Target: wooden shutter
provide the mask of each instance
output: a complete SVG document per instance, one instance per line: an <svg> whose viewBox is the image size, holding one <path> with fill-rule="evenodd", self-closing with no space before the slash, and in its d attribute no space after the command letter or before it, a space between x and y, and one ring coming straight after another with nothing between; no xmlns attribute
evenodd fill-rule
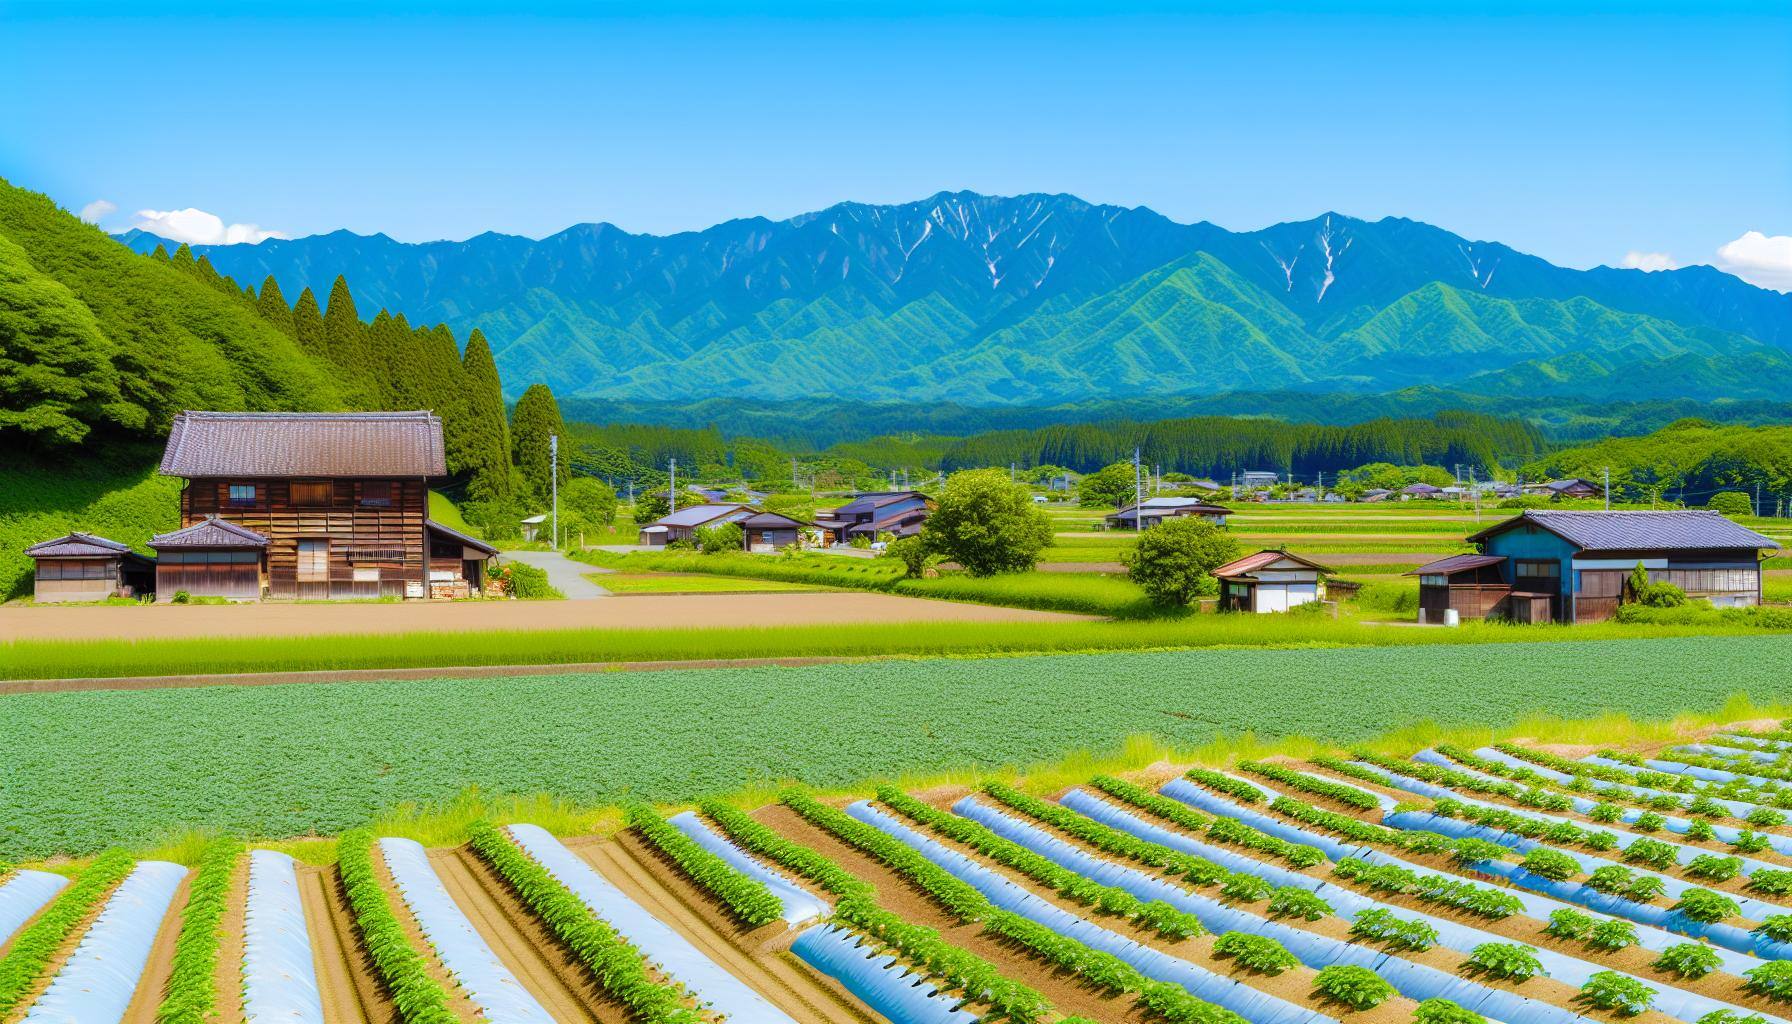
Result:
<svg viewBox="0 0 1792 1024"><path fill-rule="evenodd" d="M297 579L303 582L327 581L329 577L328 568L329 541L324 539L303 539L298 542Z"/></svg>
<svg viewBox="0 0 1792 1024"><path fill-rule="evenodd" d="M330 481L295 480L291 482L291 502L294 506L307 507L327 506L332 503L333 487Z"/></svg>

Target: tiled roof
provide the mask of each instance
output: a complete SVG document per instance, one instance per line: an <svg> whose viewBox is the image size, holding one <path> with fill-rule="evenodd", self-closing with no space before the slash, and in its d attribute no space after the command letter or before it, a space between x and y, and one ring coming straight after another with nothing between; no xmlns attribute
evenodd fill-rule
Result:
<svg viewBox="0 0 1792 1024"><path fill-rule="evenodd" d="M339 413L232 413L189 411L176 415L160 467L162 474L189 478L235 476L244 477L444 477L446 473L441 420L428 411Z"/></svg>
<svg viewBox="0 0 1792 1024"><path fill-rule="evenodd" d="M1502 563L1506 560L1505 556L1469 554L1460 554L1451 556L1428 563L1404 574L1408 576L1427 575L1448 575L1490 565Z"/></svg>
<svg viewBox="0 0 1792 1024"><path fill-rule="evenodd" d="M25 549L25 555L32 557L103 557L133 553L128 545L93 535L77 532L71 532L65 536L33 545Z"/></svg>
<svg viewBox="0 0 1792 1024"><path fill-rule="evenodd" d="M266 547L268 542L265 536L224 520L209 516L207 519L180 530L154 536L149 543L152 548L234 548Z"/></svg>
<svg viewBox="0 0 1792 1024"><path fill-rule="evenodd" d="M1621 511L1580 511L1526 510L1522 515L1482 531L1468 539L1478 541L1528 522L1556 534L1583 550L1601 551L1662 550L1720 548L1779 549L1780 543L1737 524L1718 512L1709 510Z"/></svg>

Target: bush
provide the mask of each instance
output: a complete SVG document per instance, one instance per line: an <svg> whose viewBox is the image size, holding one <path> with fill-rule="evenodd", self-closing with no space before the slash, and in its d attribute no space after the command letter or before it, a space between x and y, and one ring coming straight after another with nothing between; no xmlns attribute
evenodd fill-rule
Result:
<svg viewBox="0 0 1792 1024"><path fill-rule="evenodd" d="M1706 507L1730 517L1742 517L1754 515L1753 501L1747 493L1736 491L1724 491L1712 495Z"/></svg>
<svg viewBox="0 0 1792 1024"><path fill-rule="evenodd" d="M1280 943L1271 938L1234 931L1220 936L1214 944L1213 951L1216 956L1234 958L1236 962L1250 970L1275 976L1299 965L1300 961Z"/></svg>
<svg viewBox="0 0 1792 1024"><path fill-rule="evenodd" d="M923 524L922 533L926 547L963 567L972 576L983 576L1034 569L1040 551L1052 542L1051 518L1033 503L1026 488L1011 482L1003 471L991 469L958 472L949 477L939 497L936 509Z"/></svg>
<svg viewBox="0 0 1792 1024"><path fill-rule="evenodd" d="M1413 1016L1413 1024L1486 1024L1485 1017L1464 1008L1451 1000L1439 997L1423 1000L1416 1007Z"/></svg>
<svg viewBox="0 0 1792 1024"><path fill-rule="evenodd" d="M1533 848L1526 854L1521 863L1523 868L1548 879L1560 881L1571 877L1579 872L1579 864L1573 857L1560 851L1544 847Z"/></svg>
<svg viewBox="0 0 1792 1024"><path fill-rule="evenodd" d="M1370 969L1357 966L1334 964L1321 969L1315 977L1315 988L1329 998L1359 1011L1371 1009L1384 1002L1394 994L1391 984Z"/></svg>
<svg viewBox="0 0 1792 1024"><path fill-rule="evenodd" d="M500 583L506 595L522 600L563 600L565 595L550 585L546 570L521 562L511 562L503 565L497 572Z"/></svg>
<svg viewBox="0 0 1792 1024"><path fill-rule="evenodd" d="M608 527L614 523L619 501L613 487L604 481L588 476L575 476L560 489L562 512L569 525L582 523L589 528Z"/></svg>
<svg viewBox="0 0 1792 1024"><path fill-rule="evenodd" d="M884 556L900 562L904 567L904 577L914 579L924 578L929 562L929 556L925 545L919 536L909 536L891 542L883 552Z"/></svg>
<svg viewBox="0 0 1792 1024"><path fill-rule="evenodd" d="M670 504L666 496L655 494L640 494L635 497L632 512L633 521L638 525L645 526L654 522L670 513Z"/></svg>
<svg viewBox="0 0 1792 1024"><path fill-rule="evenodd" d="M1639 561L1632 571L1627 583L1627 590L1633 602L1650 608L1673 608L1685 605L1687 600L1685 592L1675 584L1652 582L1643 564Z"/></svg>
<svg viewBox="0 0 1792 1024"><path fill-rule="evenodd" d="M1091 508L1117 507L1136 500L1137 486L1134 466L1129 462L1117 462L1082 477L1076 486L1080 506Z"/></svg>
<svg viewBox="0 0 1792 1024"><path fill-rule="evenodd" d="M1722 963L1722 958L1715 951L1700 943L1688 942L1667 947L1653 963L1655 970L1673 973L1689 979L1701 978L1718 969Z"/></svg>
<svg viewBox="0 0 1792 1024"><path fill-rule="evenodd" d="M745 545L744 529L738 523L728 522L712 526L698 527L695 533L699 549L706 554L716 554L741 551Z"/></svg>

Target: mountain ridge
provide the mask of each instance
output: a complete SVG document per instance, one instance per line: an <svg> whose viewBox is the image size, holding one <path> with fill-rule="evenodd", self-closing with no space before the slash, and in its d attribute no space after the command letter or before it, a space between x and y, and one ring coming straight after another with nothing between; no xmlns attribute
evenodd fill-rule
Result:
<svg viewBox="0 0 1792 1024"><path fill-rule="evenodd" d="M1582 350L1610 350L1612 316L1646 316L1651 359L1741 357L1741 349L1717 353L1697 332L1718 331L1767 349L1754 366L1792 347L1792 300L1705 267L1656 272L1565 269L1497 242L1472 241L1408 217L1365 221L1332 212L1247 232L1174 221L1149 208L1090 203L1068 194L1001 197L960 190L901 204L841 203L781 220L752 216L670 236L634 234L607 223L577 224L540 239L489 232L461 241L407 243L344 232L193 250L246 284L272 274L289 296L308 286L321 295L338 273L351 279L366 310L384 308L489 336L505 380L514 389L541 380L565 395L620 398L813 397L956 401L990 405L1075 401L1137 393L1203 393L1286 385L1369 390L1459 381ZM1536 309L1489 332L1425 287L1434 284L1488 300L1566 303L1580 298L1601 307L1582 327L1568 311ZM1377 363L1365 328L1398 304L1427 303L1397 358ZM1206 291L1162 283L1164 268L1203 253L1226 271L1206 268ZM139 232L121 239L142 251L164 242ZM1607 373L1588 384L1599 391L1617 386ZM1453 364L1473 354L1468 373Z"/></svg>

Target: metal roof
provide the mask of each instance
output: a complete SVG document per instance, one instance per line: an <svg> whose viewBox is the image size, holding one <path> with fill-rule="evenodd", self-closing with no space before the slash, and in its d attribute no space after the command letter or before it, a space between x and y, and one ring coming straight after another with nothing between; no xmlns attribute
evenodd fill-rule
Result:
<svg viewBox="0 0 1792 1024"><path fill-rule="evenodd" d="M148 544L153 548L263 548L268 545L266 536L212 516L200 522L180 530L154 536Z"/></svg>
<svg viewBox="0 0 1792 1024"><path fill-rule="evenodd" d="M740 521L743 527L763 528L800 527L810 527L815 525L784 514L768 511L758 511Z"/></svg>
<svg viewBox="0 0 1792 1024"><path fill-rule="evenodd" d="M429 411L310 413L237 413L189 411L176 415L160 467L163 474L188 478L215 477L438 477L447 475L441 421Z"/></svg>
<svg viewBox="0 0 1792 1024"><path fill-rule="evenodd" d="M1301 556L1279 549L1265 549L1232 561L1214 569L1211 574L1217 578L1234 578L1248 575L1284 559L1293 561L1322 573L1331 573L1332 570Z"/></svg>
<svg viewBox="0 0 1792 1024"><path fill-rule="evenodd" d="M1556 534L1585 551L1625 551L1727 548L1744 549L1780 549L1779 542L1737 524L1718 512L1709 510L1617 511L1582 511L1526 510L1523 514L1472 535L1469 540L1474 543L1527 523Z"/></svg>
<svg viewBox="0 0 1792 1024"><path fill-rule="evenodd" d="M1470 554L1458 554L1431 562L1403 574L1407 576L1428 575L1449 575L1507 561L1505 556Z"/></svg>
<svg viewBox="0 0 1792 1024"><path fill-rule="evenodd" d="M61 537L33 545L25 549L25 555L36 558L49 557L77 558L82 557L114 557L120 555L135 555L128 545L94 535L77 532L72 532Z"/></svg>
<svg viewBox="0 0 1792 1024"><path fill-rule="evenodd" d="M747 506L735 504L704 504L679 509L655 521L659 525L687 527L701 526L729 516L733 513L739 513L744 517L753 513Z"/></svg>
<svg viewBox="0 0 1792 1024"><path fill-rule="evenodd" d="M826 512L827 515L836 516L846 513L855 514L874 510L895 502L912 499L928 500L926 495L917 491L868 492L858 495L846 504Z"/></svg>
<svg viewBox="0 0 1792 1024"><path fill-rule="evenodd" d="M498 550L487 542L451 528L433 520L426 518L424 522L427 530L458 542L465 546L475 548L484 552L489 556L498 554Z"/></svg>

